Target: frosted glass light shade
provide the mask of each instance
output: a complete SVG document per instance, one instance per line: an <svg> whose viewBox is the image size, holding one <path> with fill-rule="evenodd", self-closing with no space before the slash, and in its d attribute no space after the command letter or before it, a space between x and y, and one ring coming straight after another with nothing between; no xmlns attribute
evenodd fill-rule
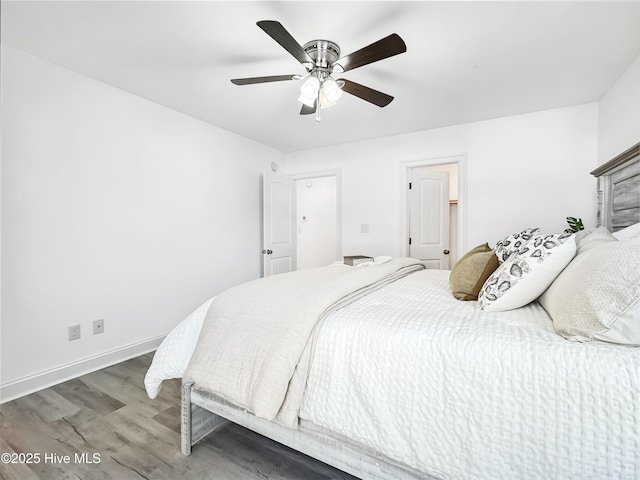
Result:
<svg viewBox="0 0 640 480"><path fill-rule="evenodd" d="M301 86L300 91L303 96L307 97L311 97L315 98L320 87L320 83L317 77L309 77Z"/></svg>
<svg viewBox="0 0 640 480"><path fill-rule="evenodd" d="M342 95L342 89L338 85L336 81L329 77L329 78L324 81L322 88L328 102L335 103Z"/></svg>

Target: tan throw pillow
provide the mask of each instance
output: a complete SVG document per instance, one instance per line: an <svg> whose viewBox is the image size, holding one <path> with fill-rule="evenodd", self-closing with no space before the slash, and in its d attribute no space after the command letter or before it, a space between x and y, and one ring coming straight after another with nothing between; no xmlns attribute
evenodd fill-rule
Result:
<svg viewBox="0 0 640 480"><path fill-rule="evenodd" d="M454 297L462 301L470 301L477 300L480 290L487 279L499 265L498 258L486 242L485 244L476 247L468 252L456 263L451 272L450 277L450 285Z"/></svg>
<svg viewBox="0 0 640 480"><path fill-rule="evenodd" d="M640 238L619 241L604 229L597 229L578 239L578 253L574 259L538 300L551 316L556 332L569 340L582 342L596 340L628 345L640 345Z"/></svg>

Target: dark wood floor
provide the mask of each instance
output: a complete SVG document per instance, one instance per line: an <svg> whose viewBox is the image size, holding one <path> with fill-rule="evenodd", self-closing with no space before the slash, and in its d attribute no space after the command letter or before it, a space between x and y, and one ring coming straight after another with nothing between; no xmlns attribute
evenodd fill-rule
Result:
<svg viewBox="0 0 640 480"><path fill-rule="evenodd" d="M0 454L8 454L18 460L29 460L33 463L0 463L0 478L7 480L50 479L124 480L131 479L167 480L188 479L288 479L295 480L332 479L355 480L355 478L236 425L229 425L199 443L188 458L180 454L180 381L176 380L165 382L159 397L150 401L144 390L143 379L152 358L151 353L78 378L4 404L0 406Z"/></svg>

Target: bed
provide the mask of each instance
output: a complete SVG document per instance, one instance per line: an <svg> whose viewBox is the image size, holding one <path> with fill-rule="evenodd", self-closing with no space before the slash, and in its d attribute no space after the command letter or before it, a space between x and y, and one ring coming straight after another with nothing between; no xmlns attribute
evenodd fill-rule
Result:
<svg viewBox="0 0 640 480"><path fill-rule="evenodd" d="M640 225L638 145L597 170L601 226L576 233L542 233L531 227L511 233L494 246L480 245L461 258L452 271L427 270L411 258L380 258L359 267L336 265L269 277L235 287L204 303L173 330L157 351L144 383L153 399L165 378L182 378L182 451L187 456L200 440L232 421L363 479L538 478L640 479Z"/></svg>

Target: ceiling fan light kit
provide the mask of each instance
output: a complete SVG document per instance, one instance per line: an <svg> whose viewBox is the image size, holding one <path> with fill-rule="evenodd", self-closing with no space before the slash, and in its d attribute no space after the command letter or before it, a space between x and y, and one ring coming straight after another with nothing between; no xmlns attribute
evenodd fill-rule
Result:
<svg viewBox="0 0 640 480"><path fill-rule="evenodd" d="M302 64L307 71L305 75L284 75L235 79L230 80L236 85L243 85L290 80L303 80L298 101L302 103L300 115L316 114L316 121L321 121L320 110L334 105L341 98L343 91L383 108L392 101L394 97L345 79L334 79L331 74L342 73L407 51L403 40L395 33L344 57L340 57L341 51L337 44L328 40L313 40L301 46L278 21L264 20L256 23L262 29Z"/></svg>
<svg viewBox="0 0 640 480"><path fill-rule="evenodd" d="M334 103L338 101L342 95L342 90L340 87L339 83L334 80L330 76L324 81L322 89L325 95L328 102L332 102ZM344 85L344 82L341 83Z"/></svg>
<svg viewBox="0 0 640 480"><path fill-rule="evenodd" d="M313 76L309 76L300 87L300 96L297 100L310 107L313 107L319 93L320 89L320 83L319 79Z"/></svg>

